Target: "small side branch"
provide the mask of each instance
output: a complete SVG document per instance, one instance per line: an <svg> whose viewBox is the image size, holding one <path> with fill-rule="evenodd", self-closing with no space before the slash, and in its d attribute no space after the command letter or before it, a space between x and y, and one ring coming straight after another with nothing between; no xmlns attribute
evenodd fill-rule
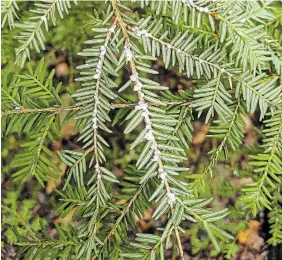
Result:
<svg viewBox="0 0 282 260"><path fill-rule="evenodd" d="M53 113L57 114L66 111L77 111L81 109L78 107L57 107L39 108L33 108L17 107L16 109L7 111L1 111L1 117L9 115L17 114L34 113Z"/></svg>
<svg viewBox="0 0 282 260"><path fill-rule="evenodd" d="M79 111L81 107L57 107L53 106L55 107L41 108L33 108L17 107L16 109L12 110L5 111L1 111L1 117L2 117L15 114L34 113L53 113L57 114L62 112L71 111ZM138 105L138 103L111 103L111 105L114 109L125 108L136 108L134 107ZM167 105L178 106L189 105L192 103L187 100L175 101L166 101L162 101ZM160 104L150 102L146 102L151 106L160 106Z"/></svg>

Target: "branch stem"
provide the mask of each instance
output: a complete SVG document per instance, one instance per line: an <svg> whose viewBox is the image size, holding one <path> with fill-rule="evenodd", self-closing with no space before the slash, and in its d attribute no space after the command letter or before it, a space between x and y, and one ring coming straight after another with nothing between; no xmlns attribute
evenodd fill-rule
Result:
<svg viewBox="0 0 282 260"><path fill-rule="evenodd" d="M66 111L77 111L81 109L78 107L59 107L53 106L55 107L41 108L31 108L19 107L18 109L6 111L1 112L1 117L14 114L34 113L53 113L57 114Z"/></svg>
<svg viewBox="0 0 282 260"><path fill-rule="evenodd" d="M19 107L19 109L5 111L1 111L1 117L9 115L17 114L32 113L54 113L56 114L67 111L79 111L81 107L61 107L53 106L55 107L41 108L31 108ZM134 107L139 104L135 103L111 103L111 105L114 109L125 108L136 108ZM167 105L176 105L174 106L181 105L188 105L192 103L187 100L180 100L182 101L176 100L178 101L169 100L167 101L163 100L161 101ZM151 106L160 106L160 104L150 102L146 102Z"/></svg>

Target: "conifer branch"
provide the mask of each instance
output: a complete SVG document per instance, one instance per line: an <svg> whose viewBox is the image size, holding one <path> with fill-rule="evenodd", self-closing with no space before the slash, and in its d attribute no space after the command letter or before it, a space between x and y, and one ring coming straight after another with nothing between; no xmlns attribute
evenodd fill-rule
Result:
<svg viewBox="0 0 282 260"><path fill-rule="evenodd" d="M88 226L87 231L90 237L96 237L96 224L99 211L101 204L104 204L101 201L103 189L102 176L103 168L101 168L100 163L98 147L98 130L99 124L98 106L101 102L99 98L100 93L100 89L101 79L104 63L105 57L107 50L108 45L112 34L115 30L117 21L115 19L107 33L104 41L104 45L101 46L100 54L98 62L96 66L96 73L93 77L94 82L96 80L94 91L94 105L92 118L93 136L93 145L90 149L95 153L93 158L95 163L94 169L95 167L96 178L95 182L93 186L95 190L95 195L91 201L95 200L95 209L93 214L89 222ZM105 193L104 195L107 200L110 198L108 194ZM91 184L94 180L92 177L88 184ZM88 151L84 154L88 153L89 149ZM90 197L90 194L87 196Z"/></svg>
<svg viewBox="0 0 282 260"><path fill-rule="evenodd" d="M31 29L32 29L28 35L15 37L20 40L23 39L24 41L22 45L16 50L17 60L16 58L16 63L21 65L22 68L26 59L26 58L30 58L30 53L29 49L32 44L33 41L38 51L38 47L35 39L35 42L34 39L36 37L38 37L40 44L41 47L44 51L45 47L43 43L43 40L45 40L44 35L41 29L41 25L44 23L46 24L48 20L47 21L47 16L48 18L50 12L55 8L56 4L59 0L54 0L52 4L45 10L45 12L36 23L32 24L32 26L30 25ZM27 25L15 24L16 27L20 27L27 28Z"/></svg>
<svg viewBox="0 0 282 260"><path fill-rule="evenodd" d="M16 155L15 159L11 165L12 167L21 168L12 175L15 181L20 180L26 180L34 175L43 188L44 186L44 180L47 180L47 175L54 177L57 176L51 172L50 167L60 172L60 168L51 161L46 158L43 154L52 155L53 157L53 153L46 147L45 147L44 143L47 138L52 125L55 118L55 114L51 114L47 119L45 123L45 127L41 129L39 133L31 134L31 140L21 145L24 147L23 152Z"/></svg>
<svg viewBox="0 0 282 260"><path fill-rule="evenodd" d="M116 221L113 226L107 234L102 243L99 247L97 253L90 259L93 260L98 259L100 255L107 242L111 239L116 231L119 225L123 220L126 216L126 215L129 211L138 197L140 195L144 188L146 183L144 183L139 186L138 190L130 200L127 204L127 206L122 210L120 215Z"/></svg>
<svg viewBox="0 0 282 260"><path fill-rule="evenodd" d="M114 31L116 26L117 20L114 20L108 32L107 32L104 45L101 46L101 51L99 60L97 64L96 74L92 77L97 80L96 83L94 95L94 100L95 100L93 112L93 119L92 117L94 133L93 134L93 142L95 158L95 169L97 172L97 182L100 182L101 177L101 173L99 164L99 160L97 144L98 124L98 118L97 113L99 101L99 90L102 71L103 66L104 64L104 60L108 44L111 36Z"/></svg>
<svg viewBox="0 0 282 260"><path fill-rule="evenodd" d="M240 134L239 130L242 129L242 120L239 113L241 102L239 98L232 115L230 122L229 120L225 123L219 120L217 121L220 126L221 124L221 129L218 129L218 127L211 128L209 137L222 138L222 140L218 146L218 147L211 151L212 153L209 164L199 176L197 174L197 177L193 183L191 183L191 187L194 188L195 193L198 194L198 190L200 187L204 190L205 184L204 178L205 179L208 173L212 176L213 169L218 161L218 158L223 149L227 150L226 145L229 144L233 150L237 148L240 144Z"/></svg>
<svg viewBox="0 0 282 260"><path fill-rule="evenodd" d="M18 14L17 16L17 11L19 11L19 6L18 8L17 1L15 0L9 0L7 1L3 1L1 2L2 16L4 16L2 20L2 28L3 28L6 22L7 21L8 21L9 29L11 30L14 26L14 22L15 18L19 19Z"/></svg>
<svg viewBox="0 0 282 260"><path fill-rule="evenodd" d="M163 36L159 38L154 36L156 29L152 30L153 33L127 24L126 27L133 32L136 37L141 40L145 49L151 48L153 53L157 53L159 57L160 51L155 51L147 43L146 39L153 40L152 47L154 42L159 44L164 47L162 50L163 59L167 67L170 62L172 54L179 60L179 70L182 71L186 65L187 76L192 75L193 71L193 66L195 65L198 78L206 69L203 65L209 66L211 68L217 73L214 76L219 73L227 75L231 89L232 87L232 81L237 81L237 99L238 97L238 93L243 93L244 99L248 102L247 110L253 113L257 105L259 105L262 119L268 107L273 107L282 110L282 108L279 104L280 100L279 96L281 92L282 87L280 86L276 88L274 84L278 77L272 77L269 81L262 84L258 81L256 82L253 76L247 72L240 74L236 71L225 69L225 66L219 65L208 60L209 59L213 60L215 56L207 50L199 56L188 53L183 46L189 45L190 43L182 39L186 34L176 36L172 41L168 43L161 39ZM227 110L221 108L226 104L222 102L218 107L217 111L222 117ZM252 102L254 99L257 95L262 102ZM212 113L212 110L208 111L206 122ZM209 92L201 94L204 99L209 93ZM272 91L273 95L267 94L267 89ZM238 90L239 86L242 86L243 92ZM195 64L188 64L194 59ZM185 59L181 59L181 55L187 59L185 64ZM212 77L210 71L208 77ZM201 114L202 110L203 109L199 108ZM207 106L202 104L203 108ZM263 73L260 78L264 77ZM179 46L182 41L184 43ZM175 57L174 59L173 65L175 62Z"/></svg>
<svg viewBox="0 0 282 260"><path fill-rule="evenodd" d="M42 248L51 247L60 247L75 246L79 247L80 246L84 243L80 242L82 243L78 243L73 241L60 241L62 240L56 241L40 240L36 242L18 242L14 245L20 246L27 247L35 246L39 248L42 247Z"/></svg>
<svg viewBox="0 0 282 260"><path fill-rule="evenodd" d="M282 111L280 114L280 122L279 127L277 130L277 132L273 139L272 143L270 147L268 147L267 151L270 151L269 159L268 159L262 176L259 181L259 185L258 190L256 194L255 200L258 204L260 194L262 190L266 180L266 179L268 175L269 177L271 164L273 164L274 157L276 152L277 152L278 146L281 141L282 137Z"/></svg>
<svg viewBox="0 0 282 260"><path fill-rule="evenodd" d="M78 107L57 107L39 108L26 108L22 106L18 107L17 106L15 110L6 111L2 111L1 113L1 117L9 115L17 114L34 113L54 113L56 114L67 111L77 111L81 109Z"/></svg>
<svg viewBox="0 0 282 260"><path fill-rule="evenodd" d="M173 203L176 199L174 194L171 190L171 188L165 176L165 172L163 164L158 147L158 144L154 135L152 132L151 127L152 123L149 117L147 108L148 105L144 99L144 95L141 90L142 87L138 77L138 73L135 64L133 60L133 53L132 55L130 40L126 28L126 24L124 23L117 5L116 0L112 0L112 6L115 11L116 17L121 28L123 35L125 39L125 53L126 58L129 62L130 67L132 75L131 77L134 77L136 85L140 87L136 89L138 96L139 101L139 105L144 112L144 118L147 130L147 126L150 132L150 139L152 142L152 148L155 154L156 160L158 164L158 172L160 177L164 183L168 202L170 209L172 215L174 211ZM180 255L180 259L184 259L183 250L177 227L175 227L175 234L177 238L177 243Z"/></svg>
<svg viewBox="0 0 282 260"><path fill-rule="evenodd" d="M267 127L263 131L267 137L263 141L263 145L260 146L266 150L262 153L255 155L249 155L253 160L249 163L257 168L253 171L261 174L255 183L248 184L241 190L245 193L240 198L241 201L245 203L245 208L252 210L252 214L256 215L258 210L263 206L272 211L271 204L272 196L271 191L267 189L267 186L274 188L281 184L280 174L282 167L281 155L282 147L282 111L277 111L270 119L264 121Z"/></svg>
<svg viewBox="0 0 282 260"><path fill-rule="evenodd" d="M18 107L20 107L20 103L11 95L10 94L8 91L9 90L7 90L2 87L1 89L1 93L2 91L7 97L10 101Z"/></svg>
<svg viewBox="0 0 282 260"><path fill-rule="evenodd" d="M170 43L166 42L165 41L158 38L149 33L145 30L143 31L136 27L134 27L128 24L126 24L126 28L127 28L133 32L138 36L140 37L140 33L146 37L147 37L165 46L169 49L175 50L176 52L181 54L194 60L200 63L203 63L208 65L221 72L222 73L227 73L225 74L229 77L234 77L234 75L230 72L228 71L224 68L217 64L210 62L209 61L199 57L200 56L193 55L189 53L186 52Z"/></svg>
<svg viewBox="0 0 282 260"><path fill-rule="evenodd" d="M4 211L8 211L16 215L21 224L24 225L30 234L31 238L33 239L36 244L40 242L40 240L36 235L29 225L26 223L22 217L17 211L10 208L4 205L1 205L1 207Z"/></svg>
<svg viewBox="0 0 282 260"><path fill-rule="evenodd" d="M281 204L282 200L281 189L281 182L275 189L272 202L271 203L272 210L268 215L270 227L271 229L270 233L272 234L271 238L269 238L268 243L269 243L274 246L275 246L281 243L282 239L282 209Z"/></svg>
<svg viewBox="0 0 282 260"><path fill-rule="evenodd" d="M141 36L152 40L159 43L167 48L167 50L172 50L179 54L180 54L197 62L200 64L205 64L213 68L217 71L222 74L226 74L229 80L231 86L232 88L232 80L238 82L243 85L247 88L255 95L257 95L266 102L269 106L277 108L282 110L282 107L279 105L280 101L275 99L274 96L269 96L265 95L263 91L259 90L258 86L253 86L253 84L249 84L246 80L247 73L243 73L241 76L238 72L236 74L231 72L220 65L209 61L200 56L197 56L189 53L176 46L172 43L168 43L161 39L154 36L149 32L145 30L142 30L136 27L126 24L125 26L134 33L137 37L141 39ZM277 93L281 92L281 87L277 89ZM251 76L248 78L252 78Z"/></svg>
<svg viewBox="0 0 282 260"><path fill-rule="evenodd" d="M34 113L53 113L57 114L62 112L73 111L78 111L82 108L78 107L66 107L60 106L62 107L53 106L55 107L41 108L26 108L20 105L14 110L1 111L1 117L9 115L17 114ZM129 108L133 109L134 108L139 104L137 103L111 103L112 108L114 109ZM178 100L173 101L171 100L162 100L166 105L179 106L185 105L189 105L191 102L187 100L178 101ZM149 102L147 103L151 106L160 106L160 104L158 103Z"/></svg>
<svg viewBox="0 0 282 260"><path fill-rule="evenodd" d="M74 101L72 106L64 106L61 98L67 86L54 80L56 69L50 70L49 63L31 51L42 52L45 48L46 32L51 21L55 27L57 16L68 14L74 0L48 0L34 3L25 20L15 23L24 4L9 0L2 5L5 28L5 33L16 26L22 30L15 38L20 44L16 51L16 64L27 67L22 72L11 60L10 51L5 52L3 68L2 109L3 137L24 133L19 150L5 169L17 168L10 173L14 181L22 183L36 176L38 188L62 171L57 163L57 155L67 168L60 190L55 189L60 198L61 204L55 212L62 219L71 212L73 220L78 221L79 225L65 227L55 224L56 238L48 233L49 226L41 217L34 219L34 213L21 218L18 213L8 209L3 216L7 225L4 236L19 249L19 256L54 259L59 255L69 259L74 256L78 259L163 259L167 248L172 245L173 259L177 250L180 260L185 259L181 241L182 236L191 234L191 245L194 252L203 246L213 244L213 254L226 253L227 258L235 255L237 234L243 221L243 212L255 214L264 207L269 209L270 237L267 244L276 245L282 242L281 193L282 151L281 60L281 36L279 32L280 8L270 0L262 3L254 1L236 2L214 2L207 0L156 1L152 0L134 1L134 8L117 0L112 0L100 5L104 10L94 10L94 15L85 23L93 25L93 36L83 31L80 39L88 46L76 54L83 57L73 59L73 50L68 54L70 70L79 69L79 75L73 83L73 74L67 81L75 86L76 92L71 95ZM249 174L254 181L245 185L243 189L227 183L231 176L222 175L220 180L224 180L224 187L214 188L213 183L206 190L208 175L214 175L216 164L221 160L227 161L231 152L242 148L246 123L242 116L247 113L259 115L263 123L258 135L262 137L261 154L251 147L249 166L254 166ZM195 111L211 125L207 137L216 138L215 142L208 141L200 150L210 155L206 166L199 163L200 174L188 174L186 165L193 136L193 120ZM60 137L63 127L68 120L76 120L75 131L80 136L75 141L84 151L67 150L54 153L49 146ZM166 219L158 224L160 232L147 234L143 231L135 236L135 242L130 239L135 232L139 220L143 219L148 208L152 209L152 219ZM78 20L83 22L84 8L91 6L82 4L72 17L60 23L60 35L54 40L66 39ZM173 70L173 79L178 78L183 86L175 93L169 90L170 82L164 86L157 82L162 69L153 62L163 61L165 72ZM231 198L235 190L243 193L235 205L230 207L224 203L223 210L215 209L211 196L225 195ZM119 147L120 142L107 142L116 124L125 125L123 130L125 147ZM121 177L102 166L120 163L123 173ZM11 205L20 200L19 193L12 197L8 194L4 204ZM239 176L247 174L244 164L236 164ZM207 235L203 241L199 240L196 233L203 228ZM3 37L4 45L13 48L12 39ZM119 87L125 72L129 73L130 79ZM192 228L183 225L184 221L192 222ZM25 64L29 58L35 58L32 63ZM134 91L137 101L132 102ZM54 192L51 197L58 200ZM187 82L183 77L194 80ZM18 187L12 183L12 190Z"/></svg>
<svg viewBox="0 0 282 260"><path fill-rule="evenodd" d="M39 16L31 17L30 20L37 20L37 22L26 22L22 24L15 23L14 26L15 27L21 28L25 30L19 35L14 37L23 45L16 49L16 59L15 63L23 67L27 57L30 61L30 49L35 49L39 54L40 49L45 50L45 43L44 45L45 38L44 33L42 29L42 24L45 24L46 31L48 31L48 22L50 18L55 26L56 19L55 14L56 8L61 18L63 18L63 12L68 13L68 9L70 8L70 0L66 0L66 2L62 4L61 0L52 0L52 2L47 1L46 3L34 3L37 8L36 10L31 10L35 13L39 14ZM75 2L76 4L76 0L72 0Z"/></svg>

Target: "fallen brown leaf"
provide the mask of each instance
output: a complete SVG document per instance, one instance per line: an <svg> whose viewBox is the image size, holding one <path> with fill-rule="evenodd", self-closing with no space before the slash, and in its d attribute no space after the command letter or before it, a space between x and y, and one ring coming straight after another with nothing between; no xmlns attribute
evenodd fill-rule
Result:
<svg viewBox="0 0 282 260"><path fill-rule="evenodd" d="M239 231L238 238L239 242L248 246L257 251L257 252L261 250L261 249L264 245L264 239L260 236L258 230L259 232L260 226L260 222L255 220L250 220L249 223L249 228L240 232Z"/></svg>
<svg viewBox="0 0 282 260"><path fill-rule="evenodd" d="M72 223L72 218L75 211L76 211L77 207L74 207L70 212L68 215L63 218L59 217L54 220L53 219L53 223L61 224L65 225L70 223L71 221Z"/></svg>
<svg viewBox="0 0 282 260"><path fill-rule="evenodd" d="M69 67L67 63L63 62L64 63L59 63L56 67L56 77L60 77L65 75L68 74L69 70Z"/></svg>
<svg viewBox="0 0 282 260"><path fill-rule="evenodd" d="M121 199L119 201L118 199L115 203L115 204L120 205L122 205L126 203L127 201L128 200Z"/></svg>
<svg viewBox="0 0 282 260"><path fill-rule="evenodd" d="M259 231L261 223L259 221L255 220L250 220L249 223L249 227L250 229L255 231Z"/></svg>
<svg viewBox="0 0 282 260"><path fill-rule="evenodd" d="M75 126L75 122L77 121L73 120L70 120L66 123L68 124L65 124L61 131L62 136L67 139L69 139L73 134L73 130Z"/></svg>
<svg viewBox="0 0 282 260"><path fill-rule="evenodd" d="M52 169L50 170L54 173L59 175L57 179L50 177L48 177L48 181L46 187L46 193L49 194L53 191L53 189L60 185L62 180L62 176L65 174L67 167L67 165L62 162L60 162L59 158L56 158L52 159L52 162L58 165L61 170L62 171L58 173L58 172Z"/></svg>
<svg viewBox="0 0 282 260"><path fill-rule="evenodd" d="M201 144L205 141L206 137L207 134L209 130L209 126L207 125L202 125L197 133L194 135L192 143L195 145L197 145Z"/></svg>
<svg viewBox="0 0 282 260"><path fill-rule="evenodd" d="M249 177L247 178L240 178L242 179L237 178L233 178L233 184L235 187L239 187L249 183L252 183L253 181L253 179Z"/></svg>
<svg viewBox="0 0 282 260"><path fill-rule="evenodd" d="M147 230L149 226L147 222L143 219L140 219L139 223L142 230L143 231Z"/></svg>

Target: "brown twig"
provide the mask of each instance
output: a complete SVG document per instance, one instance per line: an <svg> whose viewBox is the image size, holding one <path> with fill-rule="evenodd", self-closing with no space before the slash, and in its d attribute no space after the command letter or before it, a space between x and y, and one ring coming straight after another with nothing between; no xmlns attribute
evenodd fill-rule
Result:
<svg viewBox="0 0 282 260"><path fill-rule="evenodd" d="M59 107L53 106L55 107L41 108L31 108L19 107L18 109L5 111L1 111L1 117L9 115L17 114L32 113L53 113L57 114L66 111L79 111L81 107ZM137 105L139 104L135 103L111 103L112 108L133 108ZM165 101L167 100L163 100L161 101L167 105L188 105L192 103L187 100L175 101L171 100ZM151 106L159 106L161 105L156 103L150 102L146 102Z"/></svg>
<svg viewBox="0 0 282 260"><path fill-rule="evenodd" d="M39 108L31 108L19 107L18 109L6 111L1 111L1 117L14 114L34 113L48 113L48 112L57 114L58 113L65 111L77 111L81 109L78 107L57 107Z"/></svg>

